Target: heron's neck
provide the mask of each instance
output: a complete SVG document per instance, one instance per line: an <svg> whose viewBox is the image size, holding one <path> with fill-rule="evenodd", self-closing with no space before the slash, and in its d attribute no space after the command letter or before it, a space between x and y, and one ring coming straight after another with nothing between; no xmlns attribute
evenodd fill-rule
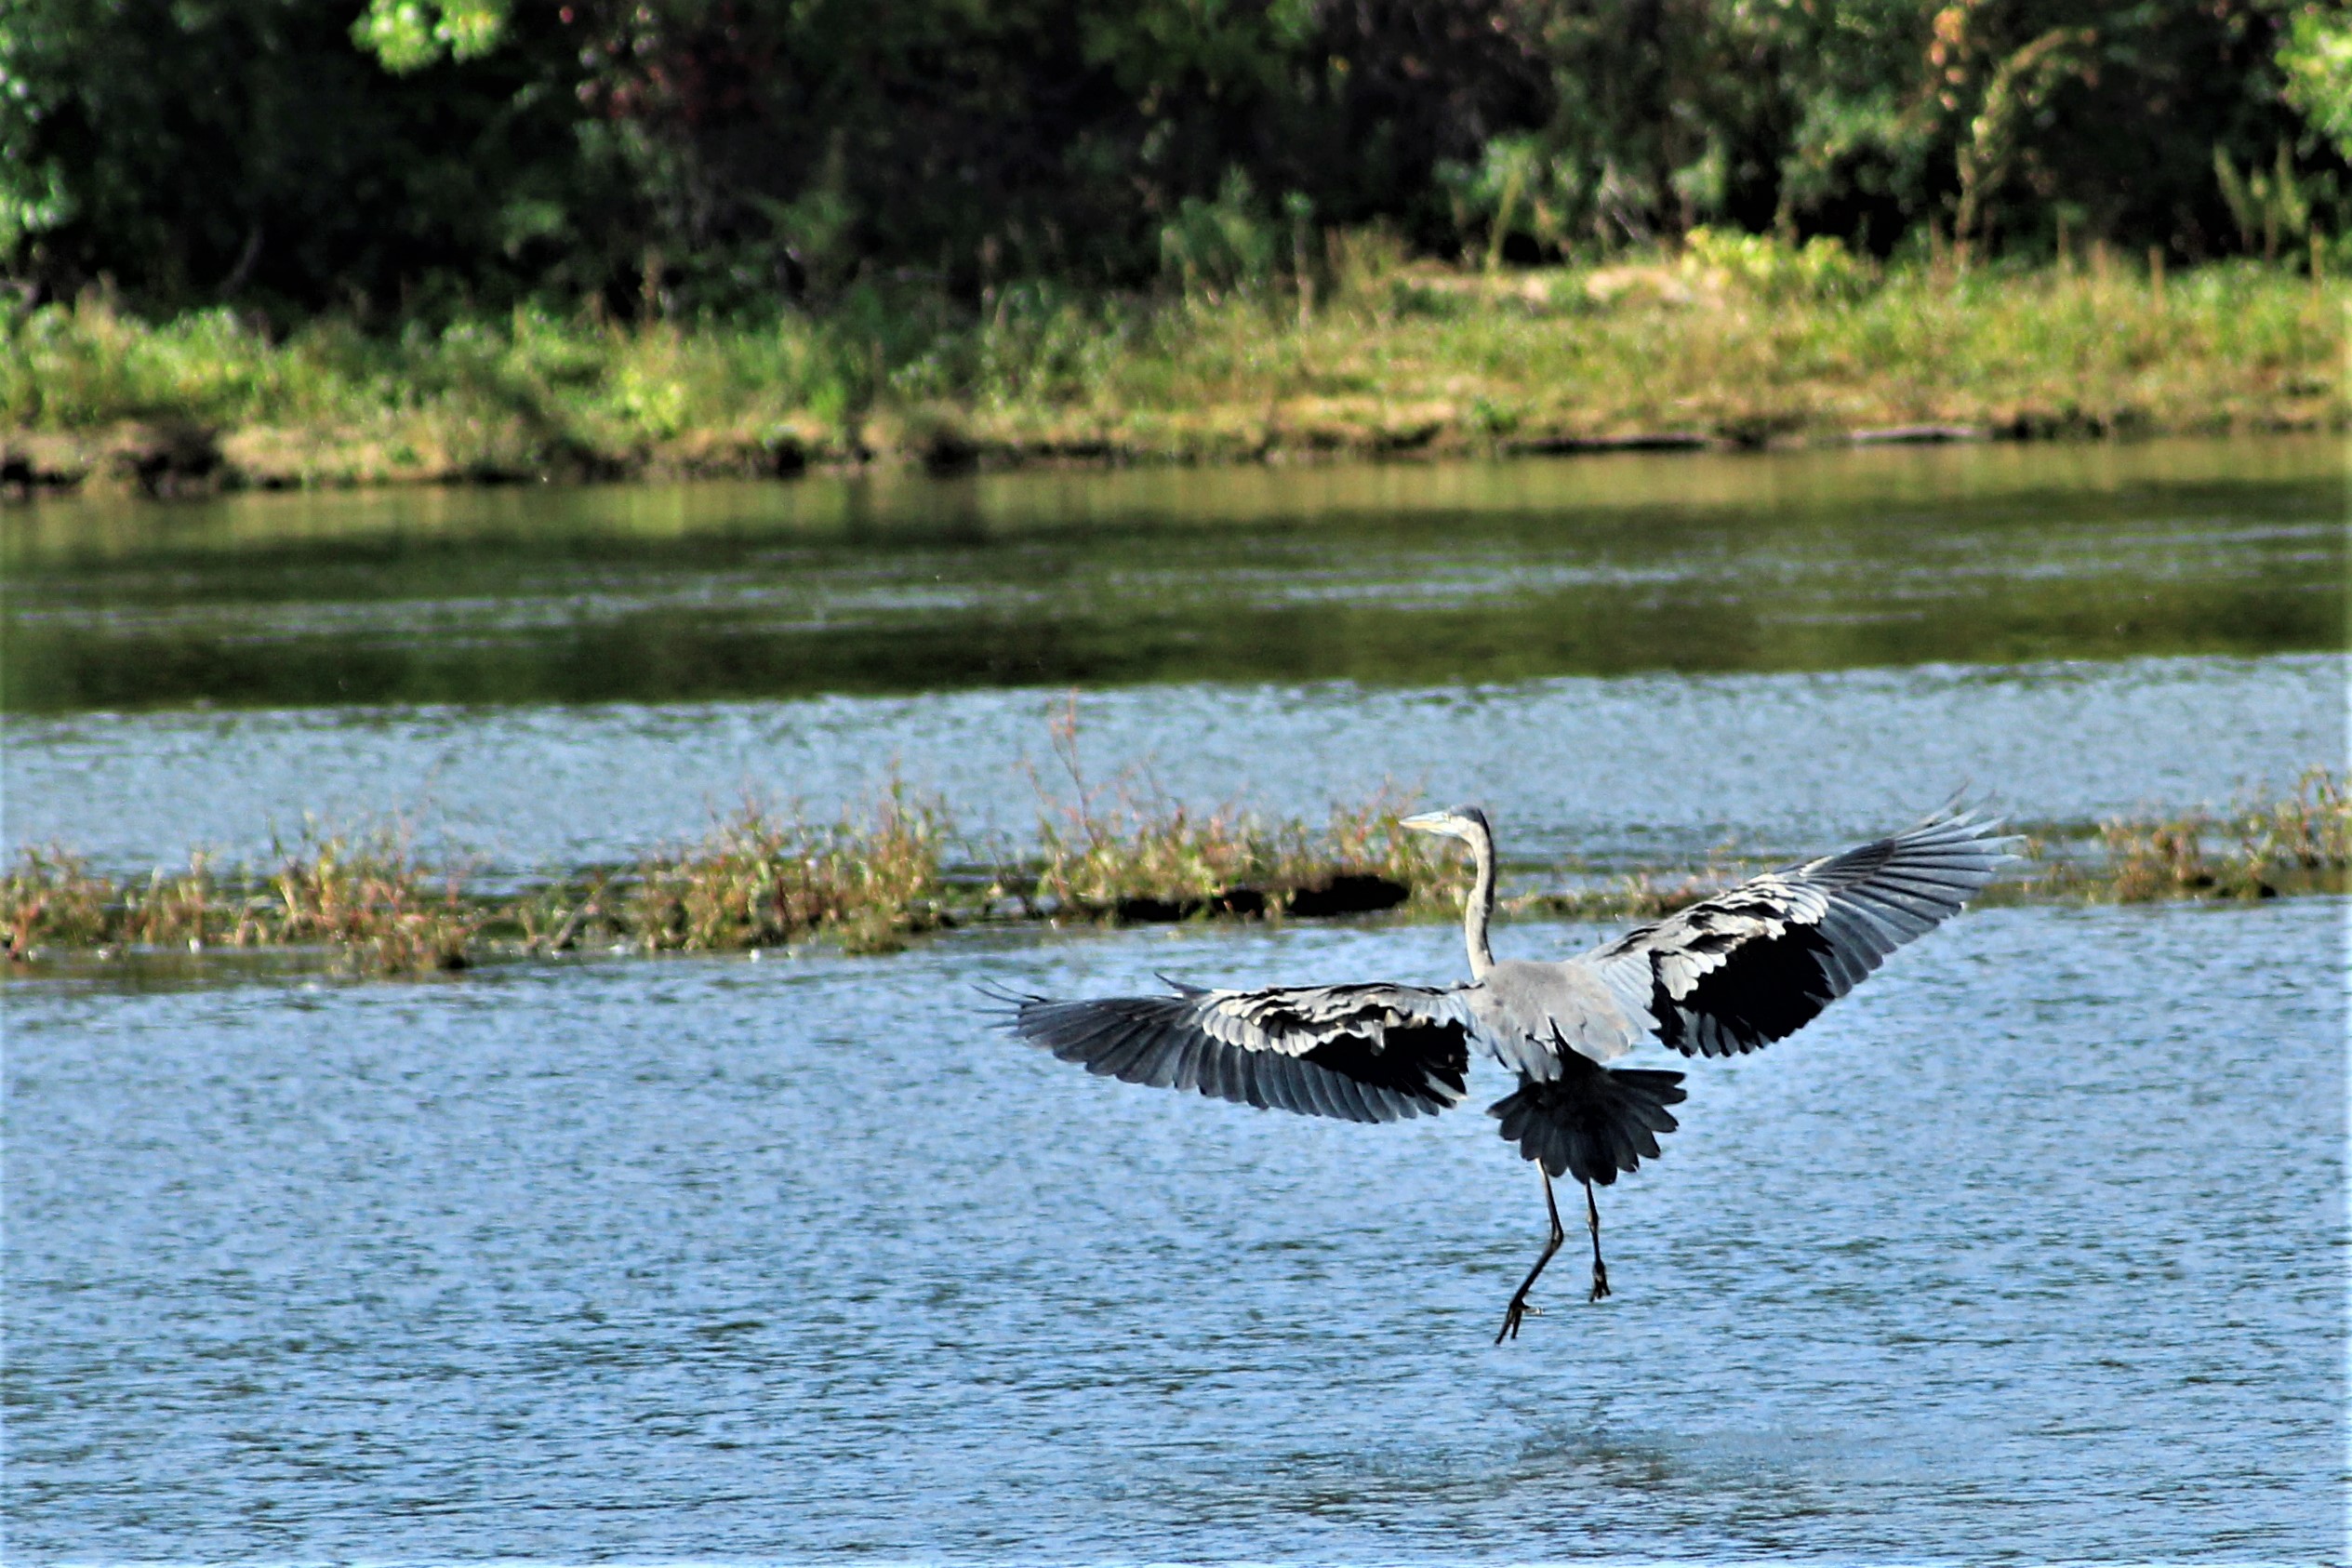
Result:
<svg viewBox="0 0 2352 1568"><path fill-rule="evenodd" d="M1495 857L1491 835L1481 831L1468 839L1475 868L1474 880L1466 900L1464 924L1469 964L1474 978L1482 980L1495 964L1487 935L1495 896Z"/></svg>

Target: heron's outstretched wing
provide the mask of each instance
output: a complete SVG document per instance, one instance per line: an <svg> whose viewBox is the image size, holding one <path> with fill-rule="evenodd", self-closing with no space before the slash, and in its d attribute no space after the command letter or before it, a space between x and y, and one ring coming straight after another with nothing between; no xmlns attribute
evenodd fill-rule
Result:
<svg viewBox="0 0 2352 1568"><path fill-rule="evenodd" d="M1176 995L1067 1001L1008 993L1011 1028L1023 1038L1097 1074L1267 1107L1361 1122L1384 1122L1449 1109L1465 1096L1471 1017L1458 991L1381 984L1211 991L1179 986Z"/></svg>
<svg viewBox="0 0 2352 1568"><path fill-rule="evenodd" d="M1687 1055L1725 1056L1749 1051L1794 1032L1877 968L1886 956L1959 911L2008 856L1999 821L1945 813L1899 834L1763 875L1582 955L1630 1014L1646 1015L1658 1041Z"/></svg>

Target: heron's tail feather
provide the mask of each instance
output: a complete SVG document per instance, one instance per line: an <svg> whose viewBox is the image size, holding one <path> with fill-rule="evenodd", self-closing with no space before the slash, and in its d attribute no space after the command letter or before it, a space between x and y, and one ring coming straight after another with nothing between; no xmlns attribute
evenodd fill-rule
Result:
<svg viewBox="0 0 2352 1568"><path fill-rule="evenodd" d="M1548 1174L1604 1185L1613 1184L1618 1172L1635 1170L1641 1159L1659 1155L1658 1135L1676 1131L1678 1120L1665 1108L1686 1098L1680 1071L1650 1070L1608 1070L1570 1054L1563 1077L1547 1082L1522 1078L1521 1087L1490 1108L1490 1114L1499 1119L1502 1137L1518 1143L1524 1158L1540 1163Z"/></svg>

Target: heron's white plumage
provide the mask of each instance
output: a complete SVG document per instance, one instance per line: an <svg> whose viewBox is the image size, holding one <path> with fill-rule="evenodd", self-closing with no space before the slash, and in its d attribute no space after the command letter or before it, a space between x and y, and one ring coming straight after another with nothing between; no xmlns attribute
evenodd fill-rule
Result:
<svg viewBox="0 0 2352 1568"><path fill-rule="evenodd" d="M1209 990L1192 999L1191 1023L1212 1039L1238 1048L1299 1056L1346 1039L1358 1040L1375 1055L1386 1051L1389 1032L1445 1026L1468 1030L1473 1021L1459 990L1436 990L1389 985Z"/></svg>

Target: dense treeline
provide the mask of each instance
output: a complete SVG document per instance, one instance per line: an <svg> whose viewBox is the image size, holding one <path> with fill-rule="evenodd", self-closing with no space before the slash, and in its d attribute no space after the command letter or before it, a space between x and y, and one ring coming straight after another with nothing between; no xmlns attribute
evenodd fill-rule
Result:
<svg viewBox="0 0 2352 1568"><path fill-rule="evenodd" d="M333 309L380 321L534 297L706 313L831 298L857 276L908 277L969 299L1016 276L1124 286L1163 275L1198 284L1316 268L1330 231L1379 223L1424 251L1528 261L1671 240L1698 224L1838 239L1876 255L2038 256L2093 241L2196 258L2300 251L2352 225L2352 22L2340 4L2266 0L0 0L0 264L28 296L66 297L102 280L146 310L235 302L288 316Z"/></svg>

